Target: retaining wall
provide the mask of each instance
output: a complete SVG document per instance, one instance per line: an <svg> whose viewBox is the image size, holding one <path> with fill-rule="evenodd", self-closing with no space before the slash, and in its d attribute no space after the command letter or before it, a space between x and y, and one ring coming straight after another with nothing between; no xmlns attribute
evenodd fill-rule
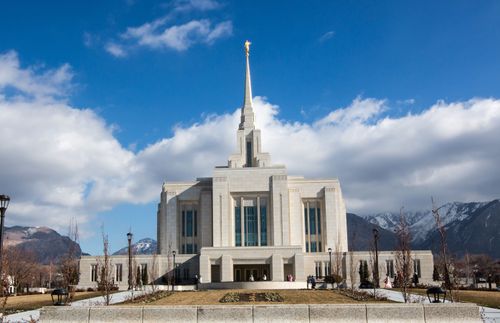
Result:
<svg viewBox="0 0 500 323"><path fill-rule="evenodd" d="M73 322L77 323L104 322L132 322L136 323L163 322L250 322L358 322L362 323L377 322L482 322L478 306L474 304L397 304L388 303L384 304L317 304L305 305L301 304L271 305L235 305L191 306L120 306L98 307L42 307L40 318L41 322Z"/></svg>

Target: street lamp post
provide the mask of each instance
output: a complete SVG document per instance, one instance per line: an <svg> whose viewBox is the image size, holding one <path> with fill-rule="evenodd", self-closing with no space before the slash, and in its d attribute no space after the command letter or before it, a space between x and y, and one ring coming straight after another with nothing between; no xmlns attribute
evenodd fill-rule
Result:
<svg viewBox="0 0 500 323"><path fill-rule="evenodd" d="M329 258L329 276L332 278L330 278L332 281L332 288L333 290L333 285L334 285L333 281L332 268L332 249L330 248L328 248Z"/></svg>
<svg viewBox="0 0 500 323"><path fill-rule="evenodd" d="M377 288L381 287L379 285L379 273L378 254L378 248L379 232L375 227L373 230L374 243L375 249L375 262L374 275L375 287Z"/></svg>
<svg viewBox="0 0 500 323"><path fill-rule="evenodd" d="M10 197L6 195L0 195L0 218L1 216L0 225L0 279L2 291L1 294L4 295L3 284L3 247L4 220L6 211L8 207L10 201Z"/></svg>
<svg viewBox="0 0 500 323"><path fill-rule="evenodd" d="M474 264L473 274L474 272L474 284L475 288L478 288L478 280L477 278L479 270L477 263L475 266Z"/></svg>
<svg viewBox="0 0 500 323"><path fill-rule="evenodd" d="M175 259L176 255L176 251L174 251L176 250L172 251L173 259L173 284L172 291L176 290L175 289L176 277L176 263Z"/></svg>
<svg viewBox="0 0 500 323"><path fill-rule="evenodd" d="M132 265L131 250L131 243L133 235L131 232L128 232L127 234L128 246L128 290L131 290L133 285Z"/></svg>
<svg viewBox="0 0 500 323"><path fill-rule="evenodd" d="M329 275L332 276L332 249L330 248L328 248L329 258Z"/></svg>

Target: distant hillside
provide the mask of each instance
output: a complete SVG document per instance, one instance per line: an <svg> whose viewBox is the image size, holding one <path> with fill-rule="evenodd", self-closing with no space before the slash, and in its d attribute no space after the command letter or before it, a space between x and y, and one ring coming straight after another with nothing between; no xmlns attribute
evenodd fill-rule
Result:
<svg viewBox="0 0 500 323"><path fill-rule="evenodd" d="M500 259L500 214L500 200L497 199L489 202L467 202L469 203L455 202L449 203L442 205L439 209L440 216L447 232L447 241L449 249L452 253L460 257L466 252L478 254L481 253L487 254L496 259ZM430 209L414 212L404 212L412 235L412 247L415 249L430 249L436 252L439 248L439 238L434 217ZM399 213L386 212L382 213L363 215L360 217L373 224L378 225L390 231L394 231L399 218Z"/></svg>
<svg viewBox="0 0 500 323"><path fill-rule="evenodd" d="M131 245L133 254L153 254L156 252L157 248L157 243L154 239L148 238L144 238L135 243ZM127 255L128 253L128 246L126 246L112 254L115 255Z"/></svg>
<svg viewBox="0 0 500 323"><path fill-rule="evenodd" d="M62 236L54 230L47 227L32 227L14 226L12 227L5 227L4 245L8 248L16 248L22 251L33 253L37 262L44 264L54 263L58 263L61 258L68 253L70 246L73 246L77 251L78 257L81 253L80 245L74 242L66 236Z"/></svg>
<svg viewBox="0 0 500 323"><path fill-rule="evenodd" d="M461 257L466 251L473 254L478 254L482 253L487 254L496 259L500 259L500 200L494 200L477 208L467 217L461 220L456 220L451 222L446 226L447 238L447 243L450 250ZM428 234L427 238L419 246L437 251L439 246L439 237L438 232L434 230Z"/></svg>
<svg viewBox="0 0 500 323"><path fill-rule="evenodd" d="M371 223L361 217L351 213L347 213L347 220L348 240L349 250L356 251L366 251L370 249L373 242L373 229L376 228L379 232L378 250L394 250L396 242L396 236L394 232L385 229L376 224Z"/></svg>

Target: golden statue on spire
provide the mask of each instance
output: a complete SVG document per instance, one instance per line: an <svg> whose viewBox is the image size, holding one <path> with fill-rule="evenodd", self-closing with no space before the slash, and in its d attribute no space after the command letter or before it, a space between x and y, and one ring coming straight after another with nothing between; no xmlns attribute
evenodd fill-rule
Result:
<svg viewBox="0 0 500 323"><path fill-rule="evenodd" d="M246 55L249 56L251 42L247 40L246 40L244 44L245 50Z"/></svg>

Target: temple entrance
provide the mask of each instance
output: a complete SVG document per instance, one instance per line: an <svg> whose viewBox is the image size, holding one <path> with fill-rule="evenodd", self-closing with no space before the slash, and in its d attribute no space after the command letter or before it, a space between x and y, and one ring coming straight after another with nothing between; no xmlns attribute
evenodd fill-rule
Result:
<svg viewBox="0 0 500 323"><path fill-rule="evenodd" d="M266 264L264 265L234 265L234 282L249 281L259 281L270 280L270 266Z"/></svg>

